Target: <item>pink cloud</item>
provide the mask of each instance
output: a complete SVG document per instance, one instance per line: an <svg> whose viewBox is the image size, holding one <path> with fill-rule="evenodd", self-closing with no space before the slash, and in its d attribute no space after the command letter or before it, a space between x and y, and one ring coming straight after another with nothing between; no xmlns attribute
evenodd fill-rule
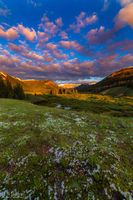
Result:
<svg viewBox="0 0 133 200"><path fill-rule="evenodd" d="M78 42L74 41L65 41L63 40L59 42L60 46L67 49L76 51L82 54L83 55L88 56L86 57L91 56L92 56L92 52L88 49L88 47L81 46Z"/></svg>
<svg viewBox="0 0 133 200"><path fill-rule="evenodd" d="M47 16L43 16L42 20L41 18L41 24L40 22L39 28L44 30L45 33L49 35L49 37L54 37L59 31L61 26L63 25L62 18L57 18L55 21L55 22L50 21L50 20Z"/></svg>
<svg viewBox="0 0 133 200"><path fill-rule="evenodd" d="M40 48L44 47L44 45L50 38L50 36L44 32L42 32L38 31L38 42L37 47L41 47Z"/></svg>
<svg viewBox="0 0 133 200"><path fill-rule="evenodd" d="M46 62L50 62L54 60L52 56L51 58L50 52L49 54L48 50L44 50L43 53L45 63Z"/></svg>
<svg viewBox="0 0 133 200"><path fill-rule="evenodd" d="M47 43L46 45L46 49L50 51L51 54L55 57L59 59L67 59L67 55L62 53L62 51L58 49L58 46L52 43Z"/></svg>
<svg viewBox="0 0 133 200"><path fill-rule="evenodd" d="M36 53L32 51L33 52L24 52L23 55L24 56L29 59L37 61L43 61L44 59L44 57L43 56Z"/></svg>
<svg viewBox="0 0 133 200"><path fill-rule="evenodd" d="M128 66L130 62L131 65L133 65L133 55L132 54L128 54L126 55L121 58L121 62L123 63L129 63L127 64Z"/></svg>
<svg viewBox="0 0 133 200"><path fill-rule="evenodd" d="M49 36L44 32L42 32L38 31L38 35L39 39L41 39L45 42L47 42L49 40Z"/></svg>
<svg viewBox="0 0 133 200"><path fill-rule="evenodd" d="M133 2L131 1L133 0L119 0L120 4L123 6L125 6Z"/></svg>
<svg viewBox="0 0 133 200"><path fill-rule="evenodd" d="M11 68L12 69L16 67L18 63L19 65L20 61L18 57L17 56L13 56L9 54L8 55L2 54L4 55L0 55L0 64L1 68L5 67L6 68Z"/></svg>
<svg viewBox="0 0 133 200"><path fill-rule="evenodd" d="M26 48L22 45L16 45L12 43L9 43L9 47L12 51L17 52L22 52L26 51Z"/></svg>
<svg viewBox="0 0 133 200"><path fill-rule="evenodd" d="M28 59L28 60L18 55L11 55L8 51L4 49L3 50L1 45L0 48L0 62L1 70L6 71L12 74L18 75L22 75L24 79L24 77L29 77L33 78L33 77L45 79L48 78L53 79L59 79L60 77L63 79L75 79L84 77L95 76L105 76L123 67L131 66L133 63L133 55L131 54L127 54L123 56L121 56L117 54L103 55L96 60L86 60L82 62L75 58L70 60L69 59L58 62L56 59L52 60L51 60L49 55L50 55L48 51L43 51L42 59L39 54L35 52L24 52L24 54ZM49 45L49 49L55 50L55 46L51 45ZM18 54L21 51L12 45L12 49L18 50ZM48 63L44 63L47 62L45 59L48 58L49 57ZM35 61L40 61L36 63Z"/></svg>
<svg viewBox="0 0 133 200"><path fill-rule="evenodd" d="M98 28L92 29L88 32L86 38L87 36L87 38L91 43L95 43L96 42L98 37L104 33L105 29L103 26L100 26L99 30Z"/></svg>
<svg viewBox="0 0 133 200"><path fill-rule="evenodd" d="M36 52L29 50L31 49L26 48L26 46L20 45L16 45L12 43L10 43L9 46L9 48L13 51L26 58L37 61L43 61L44 59L44 57L43 56L36 53Z"/></svg>
<svg viewBox="0 0 133 200"><path fill-rule="evenodd" d="M67 59L67 55L62 53L61 51L57 50L58 51L53 51L52 54L58 59Z"/></svg>
<svg viewBox="0 0 133 200"><path fill-rule="evenodd" d="M91 15L93 16L88 16L85 12L81 12L79 16L76 17L76 23L74 23L69 26L72 31L73 29L73 31L78 33L79 31L80 33L81 28L85 28L87 25L95 23L98 19L96 15L96 14Z"/></svg>
<svg viewBox="0 0 133 200"><path fill-rule="evenodd" d="M0 37L4 38L8 40L13 40L19 37L18 33L15 27L12 27L6 30L4 30L4 29L1 25L0 28Z"/></svg>
<svg viewBox="0 0 133 200"><path fill-rule="evenodd" d="M114 29L106 30L105 32L105 28L102 26L98 29L99 28L93 29L92 29L87 33L86 37L88 40L90 44L97 44L104 43L109 40L113 38L112 37L115 35L113 34L117 31L114 27Z"/></svg>
<svg viewBox="0 0 133 200"><path fill-rule="evenodd" d="M34 41L32 40L36 39L37 35L36 36L36 31L33 29L29 29L29 28L22 26L24 25L19 24L18 27L18 29L19 33L20 33L25 36L26 39L30 41Z"/></svg>
<svg viewBox="0 0 133 200"><path fill-rule="evenodd" d="M68 34L64 31L63 30L60 34L61 38L64 39L68 39Z"/></svg>
<svg viewBox="0 0 133 200"><path fill-rule="evenodd" d="M60 27L64 25L63 24L62 18L57 18L55 22L57 25L58 26Z"/></svg>
<svg viewBox="0 0 133 200"><path fill-rule="evenodd" d="M112 51L114 51L118 49L122 50L123 51L128 51L129 53L129 51L133 52L133 41L131 40L126 40L117 42L114 43L109 45L108 49Z"/></svg>
<svg viewBox="0 0 133 200"><path fill-rule="evenodd" d="M93 70L94 62L92 61L85 61L81 62L77 59L71 59L73 60L68 60L62 63L62 71L63 73L72 77L73 76L86 76L91 75L95 72Z"/></svg>
<svg viewBox="0 0 133 200"><path fill-rule="evenodd" d="M60 41L59 44L63 47L67 49L79 51L82 50L83 47L78 43L75 41Z"/></svg>
<svg viewBox="0 0 133 200"><path fill-rule="evenodd" d="M116 17L115 22L116 22L116 26L119 28L121 28L125 25L127 24L132 27L133 27L133 3L131 3L127 4L124 8L121 9Z"/></svg>
<svg viewBox="0 0 133 200"><path fill-rule="evenodd" d="M57 45L52 43L47 43L46 46L47 49L52 51L57 49Z"/></svg>
<svg viewBox="0 0 133 200"><path fill-rule="evenodd" d="M114 71L116 71L122 68L132 66L133 64L133 55L131 54L127 54L123 56L118 55L120 54L115 53L114 55L114 53L109 55L103 55L102 53L102 56L96 60L95 65L94 63L95 68L94 66L94 71L95 75L99 75L100 74L102 76L106 76L110 74Z"/></svg>

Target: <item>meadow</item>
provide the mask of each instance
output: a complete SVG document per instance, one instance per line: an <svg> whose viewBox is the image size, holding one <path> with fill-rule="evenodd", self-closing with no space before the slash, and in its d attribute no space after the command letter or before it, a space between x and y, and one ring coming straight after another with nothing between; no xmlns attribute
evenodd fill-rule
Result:
<svg viewBox="0 0 133 200"><path fill-rule="evenodd" d="M132 98L127 97L119 98L113 98L108 96L96 95L76 95L52 96L48 95L40 96L27 96L28 101L24 101L7 99L0 99L0 200L10 199L59 200L104 200L108 199L112 200L123 199L131 200L133 193L133 183L132 179L133 175L133 128L132 117L133 115Z"/></svg>

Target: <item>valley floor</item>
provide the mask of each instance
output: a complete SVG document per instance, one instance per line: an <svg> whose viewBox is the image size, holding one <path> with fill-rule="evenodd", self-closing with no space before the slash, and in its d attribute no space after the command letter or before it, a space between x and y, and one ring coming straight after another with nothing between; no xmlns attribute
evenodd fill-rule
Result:
<svg viewBox="0 0 133 200"><path fill-rule="evenodd" d="M45 97L45 102L43 106L34 105L28 102L24 101L5 99L0 99L0 199L4 200L8 199L61 200L107 200L117 200L124 199L131 200L133 196L133 184L132 180L133 174L133 127L130 109L131 104L122 106L122 102L118 104L110 104L106 112L102 109L103 113L98 108L98 102L94 101L89 104L85 111L86 102L81 102L82 109L79 108L75 101L63 100L56 107L52 100L48 102ZM124 108L130 115L122 115ZM116 109L117 113L112 112L111 109ZM66 105L70 106L70 110L65 108ZM94 109L98 111L96 114Z"/></svg>

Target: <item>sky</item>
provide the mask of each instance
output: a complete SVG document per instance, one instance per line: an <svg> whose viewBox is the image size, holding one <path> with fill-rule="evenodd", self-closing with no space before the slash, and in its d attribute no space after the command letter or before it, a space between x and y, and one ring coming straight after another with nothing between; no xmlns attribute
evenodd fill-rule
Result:
<svg viewBox="0 0 133 200"><path fill-rule="evenodd" d="M98 80L103 77L107 76L111 73L122 68L133 65L133 0L20 0L22 1L14 0L0 0L0 70L23 79L51 79L55 81L65 81L92 80Z"/></svg>

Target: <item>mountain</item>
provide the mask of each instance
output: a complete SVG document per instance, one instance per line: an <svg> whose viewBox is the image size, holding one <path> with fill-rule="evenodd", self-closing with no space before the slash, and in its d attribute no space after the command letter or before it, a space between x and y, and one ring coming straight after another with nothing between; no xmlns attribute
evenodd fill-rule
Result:
<svg viewBox="0 0 133 200"><path fill-rule="evenodd" d="M11 76L8 74L4 72L0 72L0 78L6 82L9 81L13 87L14 86L17 84L20 84L21 83L21 79Z"/></svg>
<svg viewBox="0 0 133 200"><path fill-rule="evenodd" d="M130 88L130 90L133 90L133 66L129 66L131 67L124 68L120 70L113 73L105 78L99 82L93 85L91 85L83 84L77 87L76 88L78 92L83 93L97 93L110 94L112 89L113 90L115 91L113 92L117 94L116 95L119 93L119 89L120 87L121 89L120 91L122 96L123 93L124 96L124 92L125 90L127 94L128 93L126 88ZM117 88L116 87L118 88L116 91L113 88ZM122 88L124 91L122 92ZM130 92L131 94L131 91Z"/></svg>
<svg viewBox="0 0 133 200"><path fill-rule="evenodd" d="M50 80L23 80L16 77L11 76L8 74L4 72L0 72L0 78L5 82L9 81L10 82L12 86L14 86L18 84L20 84L23 88L24 92L30 94L57 94L62 93L60 94L65 93L72 93L75 91L72 89L65 89L60 87L54 82Z"/></svg>

